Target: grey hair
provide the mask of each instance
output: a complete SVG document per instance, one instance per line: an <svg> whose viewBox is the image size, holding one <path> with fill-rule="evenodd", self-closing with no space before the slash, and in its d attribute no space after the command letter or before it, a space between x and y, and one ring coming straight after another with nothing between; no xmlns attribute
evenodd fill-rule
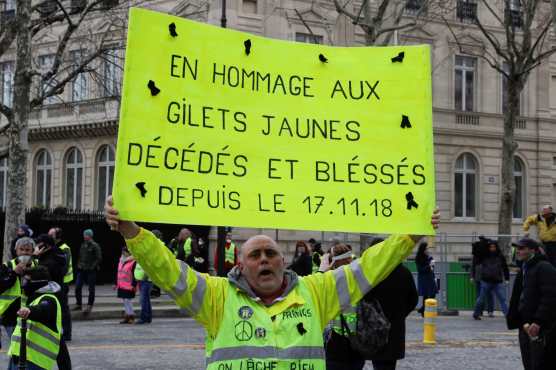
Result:
<svg viewBox="0 0 556 370"><path fill-rule="evenodd" d="M16 249L21 246L25 246L29 245L33 248L35 248L35 243L33 239L29 237L22 237L16 241L15 246Z"/></svg>

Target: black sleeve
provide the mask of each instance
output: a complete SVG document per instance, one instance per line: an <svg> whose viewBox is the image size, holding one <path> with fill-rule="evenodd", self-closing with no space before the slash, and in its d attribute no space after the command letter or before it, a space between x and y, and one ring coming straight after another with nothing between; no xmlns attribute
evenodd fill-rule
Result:
<svg viewBox="0 0 556 370"><path fill-rule="evenodd" d="M28 319L34 321L38 322L51 328L53 322L55 326L56 319L57 307L55 302L51 297L47 297L42 299L38 305L29 306L30 312Z"/></svg>
<svg viewBox="0 0 556 370"><path fill-rule="evenodd" d="M553 322L556 315L556 284L554 283L556 280L556 270L553 266L546 262L540 264L537 278L540 296L539 299L539 304L534 315L534 321L538 323L542 326Z"/></svg>
<svg viewBox="0 0 556 370"><path fill-rule="evenodd" d="M176 243L177 253L176 259L189 263L187 264L191 264L186 260L188 256L185 255L185 248L180 246L180 242Z"/></svg>
<svg viewBox="0 0 556 370"><path fill-rule="evenodd" d="M8 289L12 287L15 282L17 278L17 274L7 266L1 263L0 268L0 292L3 292Z"/></svg>
<svg viewBox="0 0 556 370"><path fill-rule="evenodd" d="M405 273L405 278L408 289L407 294L407 304L405 312L406 317L414 310L418 303L419 297L418 293L412 273L408 269L404 267Z"/></svg>
<svg viewBox="0 0 556 370"><path fill-rule="evenodd" d="M500 256L501 262L502 260L502 265L504 277L505 280L508 281L510 280L510 275L508 265L505 257L504 256Z"/></svg>
<svg viewBox="0 0 556 370"><path fill-rule="evenodd" d="M303 257L304 264L303 262L303 267L305 275L310 275L312 272L312 260L311 256L307 255Z"/></svg>

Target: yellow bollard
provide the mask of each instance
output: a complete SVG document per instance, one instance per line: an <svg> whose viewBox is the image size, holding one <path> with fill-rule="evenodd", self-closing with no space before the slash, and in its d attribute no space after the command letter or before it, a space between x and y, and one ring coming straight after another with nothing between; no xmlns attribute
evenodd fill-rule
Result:
<svg viewBox="0 0 556 370"><path fill-rule="evenodd" d="M436 344L436 328L437 306L437 301L434 299L426 299L425 303L424 320L424 325L423 344Z"/></svg>

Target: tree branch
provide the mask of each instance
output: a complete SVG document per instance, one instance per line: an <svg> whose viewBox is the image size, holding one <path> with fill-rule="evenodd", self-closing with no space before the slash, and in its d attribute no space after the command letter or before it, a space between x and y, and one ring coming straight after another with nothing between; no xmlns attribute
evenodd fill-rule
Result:
<svg viewBox="0 0 556 370"><path fill-rule="evenodd" d="M294 9L295 12L299 18L310 34L313 39L315 44L317 44L318 43L317 38L310 27L302 16L297 9Z"/></svg>
<svg viewBox="0 0 556 370"><path fill-rule="evenodd" d="M0 32L0 57L6 52L6 50L10 47L14 41L16 37L16 23L14 19L6 23L8 24L3 25L2 29Z"/></svg>

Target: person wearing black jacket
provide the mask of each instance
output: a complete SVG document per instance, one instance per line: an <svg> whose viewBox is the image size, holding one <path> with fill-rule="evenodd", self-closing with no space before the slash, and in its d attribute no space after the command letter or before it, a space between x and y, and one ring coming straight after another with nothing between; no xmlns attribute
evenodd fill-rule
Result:
<svg viewBox="0 0 556 370"><path fill-rule="evenodd" d="M488 245L488 252L482 261L480 275L481 282L480 289L480 295L476 302L473 317L476 320L481 320L480 315L482 311L487 295L494 293L499 302L504 315L506 315L508 311L505 294L505 287L504 282L509 281L509 271L506 260L500 250L496 241L494 240L489 240Z"/></svg>
<svg viewBox="0 0 556 370"><path fill-rule="evenodd" d="M10 303L11 295L20 295L22 291L16 292L10 292L10 289L15 289L14 285L20 280L26 269L37 263L32 259L35 243L30 237L23 237L17 240L14 252L16 257L5 264L0 265L0 305L1 309L0 314L1 323L5 328L9 338L10 337L17 323L17 312L21 305L21 297L15 299Z"/></svg>
<svg viewBox="0 0 556 370"><path fill-rule="evenodd" d="M22 282L22 290L27 297L28 307L23 307L18 310L17 315L21 318L44 325L49 329L55 332L61 332L61 327L57 326L58 319L58 307L59 303L60 285L55 282L49 280L50 277L47 269L43 266L40 266L26 270ZM71 370L71 361L68 350L63 337L60 340L57 363L59 370ZM14 353L12 348L10 348L11 358L9 370L16 369L19 362L19 355ZM27 358L27 369L31 370L38 369L42 368L34 363L32 358ZM38 304L30 304L44 294L50 295L40 300ZM33 330L30 326L28 330ZM12 338L12 346L14 342Z"/></svg>
<svg viewBox="0 0 556 370"><path fill-rule="evenodd" d="M419 298L416 286L411 272L404 266L400 263L392 272L389 276L368 293L364 299L368 299L375 298L379 302L384 313L391 325L387 345L374 355L371 360L372 360L374 370L395 370L397 361L405 357L406 317L414 310L418 303Z"/></svg>
<svg viewBox="0 0 556 370"><path fill-rule="evenodd" d="M302 276L306 276L312 274L312 267L313 263L310 251L308 245L303 241L298 241L296 244L296 249L293 260L291 264L288 268L294 271L297 275Z"/></svg>
<svg viewBox="0 0 556 370"><path fill-rule="evenodd" d="M51 280L57 283L61 287L63 284L63 280L67 270L67 261L66 256L60 248L56 246L55 241L47 234L41 234L36 238L37 252L35 253L38 257L38 264L46 267L49 273Z"/></svg>
<svg viewBox="0 0 556 370"><path fill-rule="evenodd" d="M525 370L547 370L556 368L556 270L539 251L539 243L526 237L513 244L517 249L517 258L523 262L521 269L516 278L513 288L507 320L508 329L519 329L519 341L523 365Z"/></svg>

